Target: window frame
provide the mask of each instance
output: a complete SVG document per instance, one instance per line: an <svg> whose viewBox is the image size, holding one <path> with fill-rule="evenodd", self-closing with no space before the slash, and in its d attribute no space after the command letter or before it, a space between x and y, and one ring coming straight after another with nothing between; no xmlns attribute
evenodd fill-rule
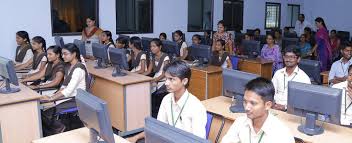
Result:
<svg viewBox="0 0 352 143"><path fill-rule="evenodd" d="M150 0L150 20L151 18L150 23L150 30L149 32L145 32L135 31L137 30L133 31L128 31L124 30L122 31L118 31L118 27L117 29L118 23L117 25L118 17L117 13L118 7L117 9L118 0L115 0L115 25L116 31L115 31L117 35L122 34L150 34L154 33L154 14L153 16L154 12L154 0ZM129 1L131 0L127 0L125 1ZM137 0L132 0L135 1Z"/></svg>
<svg viewBox="0 0 352 143"><path fill-rule="evenodd" d="M298 7L298 12L299 10L298 15L298 17L300 13L301 14L300 10L302 9L300 7L302 6L298 4L288 4L287 7L291 6L294 7ZM291 8L291 21L290 19L291 23L290 21L290 26L288 26L286 27L293 28L295 27L295 23L292 23L293 21L292 22L293 18L292 14L293 12L293 8ZM292 24L294 25L291 25Z"/></svg>
<svg viewBox="0 0 352 143"><path fill-rule="evenodd" d="M214 0L211 0L211 12L210 25L211 29L208 30L213 30L213 20L214 14L213 16L214 12ZM190 30L189 27L189 20L188 22L189 16L189 10L187 13L187 32L201 32L208 31L207 29L206 31L203 27L201 30ZM202 0L201 9L202 12L204 12L204 0ZM202 21L202 25L204 25L203 20L205 19L203 19L204 17L203 16L201 17ZM187 5L188 6L187 9L189 9L189 1L186 2L188 2Z"/></svg>
<svg viewBox="0 0 352 143"><path fill-rule="evenodd" d="M280 29L281 27L281 3L271 2L266 2L265 5L265 11L264 24L264 28L265 30L276 29ZM278 22L278 27L267 27L266 22L267 24L267 14L268 16L267 11L267 6L270 5L275 5L279 7L279 11Z"/></svg>
<svg viewBox="0 0 352 143"><path fill-rule="evenodd" d="M51 28L51 32L52 36L77 36L82 35L82 31L80 32L75 32L59 33L54 33L53 24L53 15L52 11L53 7L52 6L53 2L52 1L54 0L50 0L50 14ZM95 14L94 18L96 19L95 23L98 28L99 26L99 0L94 0L95 6Z"/></svg>
<svg viewBox="0 0 352 143"><path fill-rule="evenodd" d="M243 26L244 18L243 20L244 10L244 0L223 0L223 20L225 16L224 15L224 2L226 1L230 1L234 2L235 1L241 3L243 7L242 12L242 16L241 14L242 18L242 22L241 26L239 30L243 30ZM232 25L227 25L227 26L226 30L229 31L233 31L237 30L236 27L235 27ZM233 14L233 10L231 16L232 18L234 17ZM232 19L231 20L231 24L233 24L232 21Z"/></svg>

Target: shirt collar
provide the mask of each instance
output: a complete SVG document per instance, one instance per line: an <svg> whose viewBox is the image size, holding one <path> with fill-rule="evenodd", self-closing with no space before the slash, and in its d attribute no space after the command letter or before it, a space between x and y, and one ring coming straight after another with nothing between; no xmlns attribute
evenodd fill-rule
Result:
<svg viewBox="0 0 352 143"><path fill-rule="evenodd" d="M298 74L299 70L299 69L298 65L297 65L294 70L293 73ZM288 77L287 71L286 73L286 68L285 66L281 72L283 74L287 75ZM292 74L291 73L291 75L292 75Z"/></svg>
<svg viewBox="0 0 352 143"><path fill-rule="evenodd" d="M274 125L273 121L274 123L273 119L274 117L269 111L268 116L265 121L260 130L258 133L259 135L262 132L264 132L266 135L271 134L272 129L273 125L272 127L273 123ZM245 125L247 125L250 129L250 130L254 132L254 128L253 125L252 120L247 117L246 122L245 120Z"/></svg>
<svg viewBox="0 0 352 143"><path fill-rule="evenodd" d="M171 101L172 99L172 103L174 104L177 104L180 108L181 107L185 104L187 97L189 93L187 89L186 89L182 96L181 97L177 102L178 103L175 103L175 99L174 101L175 97L174 99L174 94L171 95L173 95Z"/></svg>
<svg viewBox="0 0 352 143"><path fill-rule="evenodd" d="M351 60L352 60L352 58L348 60L346 64L350 64ZM344 59L342 58L338 61L340 61L340 63L344 64L342 60Z"/></svg>

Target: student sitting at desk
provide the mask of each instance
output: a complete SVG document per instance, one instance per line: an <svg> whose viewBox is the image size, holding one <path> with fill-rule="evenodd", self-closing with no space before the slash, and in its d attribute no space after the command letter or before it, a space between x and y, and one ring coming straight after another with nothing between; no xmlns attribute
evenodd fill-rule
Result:
<svg viewBox="0 0 352 143"><path fill-rule="evenodd" d="M346 81L335 84L331 87L341 89L343 90L342 94L341 107L341 117L340 121L342 125L345 125L352 126L352 105L351 107L352 101L352 66L351 64L348 68L348 76Z"/></svg>
<svg viewBox="0 0 352 143"><path fill-rule="evenodd" d="M275 93L274 100L275 98L275 103L272 108L279 110L283 110L283 111L287 109L288 88L288 81L293 81L311 84L310 78L308 76L303 70L298 67L298 64L300 60L300 53L298 48L297 50L297 46L293 45L289 45L286 49L284 53L284 57L285 67L275 72L275 73L272 79L273 84L275 88Z"/></svg>
<svg viewBox="0 0 352 143"><path fill-rule="evenodd" d="M88 89L88 73L86 68L80 61L80 52L78 47L71 43L66 44L62 50L63 58L65 62L70 65L65 76L64 81L59 91L58 91L53 95L47 95L41 97L41 101L55 101L61 98L68 97L74 97L77 93L77 89L81 89L86 90ZM68 109L76 106L75 99L67 99L56 102L56 106L48 109L42 112L43 126L56 132L64 131L65 128L63 124L57 121L53 122L52 118L55 113L58 113L65 109Z"/></svg>
<svg viewBox="0 0 352 143"><path fill-rule="evenodd" d="M127 41L128 42L127 38L123 37L118 37L116 40L115 47L118 48L123 48L127 50L128 46L128 45Z"/></svg>
<svg viewBox="0 0 352 143"><path fill-rule="evenodd" d="M220 39L216 41L215 46L215 51L213 51L212 57L210 61L211 65L217 66L221 66L223 68L227 68L232 69L232 64L230 60L228 52L224 51L225 45L225 41L221 39Z"/></svg>
<svg viewBox="0 0 352 143"><path fill-rule="evenodd" d="M170 93L163 98L157 118L158 120L180 129L191 133L204 139L206 134L205 128L207 121L206 109L197 97L189 93L187 89L191 75L191 70L189 66L183 61L177 60L165 66L164 68L166 80L165 84L167 89ZM144 138L144 132L143 132L128 139L129 141L133 143L142 138Z"/></svg>
<svg viewBox="0 0 352 143"><path fill-rule="evenodd" d="M115 48L114 42L112 38L112 33L109 31L103 31L100 35L100 40L102 44L107 45L108 45L109 48Z"/></svg>
<svg viewBox="0 0 352 143"><path fill-rule="evenodd" d="M31 65L31 69L28 73L30 74L24 75L21 77L24 78L31 75L32 74L42 70L44 70L45 66L47 62L46 51L46 44L45 39L39 36L37 36L32 39L32 47L34 54L31 60L29 60L25 63L16 65L15 67L16 71L22 70L30 67Z"/></svg>
<svg viewBox="0 0 352 143"><path fill-rule="evenodd" d="M61 83L63 79L65 72L65 65L62 59L61 47L57 46L50 46L47 50L47 54L48 62L46 66L45 70L42 70L22 80L22 82L27 82L39 80L44 79L43 82L37 85L34 85L28 86L33 89L42 88L56 87L60 86Z"/></svg>
<svg viewBox="0 0 352 143"><path fill-rule="evenodd" d="M346 81L346 80L348 76L348 68L352 63L351 59L352 45L350 44L346 44L346 45L342 47L340 51L342 55L342 58L339 60L334 62L332 65L330 70L328 79L330 84L335 84Z"/></svg>
<svg viewBox="0 0 352 143"><path fill-rule="evenodd" d="M306 38L306 34L301 34L299 41L299 47L301 54L301 58L306 59L310 59L311 57L310 53L311 47L310 43L307 42Z"/></svg>
<svg viewBox="0 0 352 143"><path fill-rule="evenodd" d="M180 59L183 60L187 57L188 53L188 51L187 47L188 47L185 41L183 41L183 37L184 39L182 31L178 30L176 31L175 31L173 36L175 41L176 41L178 45L180 48Z"/></svg>
<svg viewBox="0 0 352 143"><path fill-rule="evenodd" d="M274 36L270 34L269 33L266 37L267 44L264 45L261 51L261 57L268 60L272 60L273 62L272 72L275 73L277 70L282 68L283 66L283 62L280 50L280 47L274 43Z"/></svg>
<svg viewBox="0 0 352 143"><path fill-rule="evenodd" d="M160 32L159 39L162 41L167 40L167 36L166 33L162 32L161 34Z"/></svg>
<svg viewBox="0 0 352 143"><path fill-rule="evenodd" d="M136 73L141 74L147 71L147 56L145 52L141 50L143 49L142 48L141 39L138 37L131 37L129 42L129 46L132 50L131 55L131 72L135 72Z"/></svg>
<svg viewBox="0 0 352 143"><path fill-rule="evenodd" d="M200 45L202 41L201 40L201 36L197 34L196 34L192 36L192 44L195 45Z"/></svg>
<svg viewBox="0 0 352 143"><path fill-rule="evenodd" d="M16 34L16 41L17 45L18 45L16 49L15 62L17 64L23 64L30 61L32 59L33 55L33 53L32 48L30 44L30 40L27 32L25 31L18 31Z"/></svg>
<svg viewBox="0 0 352 143"><path fill-rule="evenodd" d="M295 143L294 138L288 127L287 127L276 117L269 112L269 111L273 104L273 100L275 91L273 84L268 80L264 78L259 77L247 83L245 87L244 100L244 107L246 112L246 116L238 117L230 128L226 134L222 139L222 143Z"/></svg>

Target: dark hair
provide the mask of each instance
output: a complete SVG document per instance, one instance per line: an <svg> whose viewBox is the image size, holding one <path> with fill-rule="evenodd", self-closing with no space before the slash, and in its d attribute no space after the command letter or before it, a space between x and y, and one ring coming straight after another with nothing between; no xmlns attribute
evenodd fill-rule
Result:
<svg viewBox="0 0 352 143"><path fill-rule="evenodd" d="M118 37L116 40L117 42L125 45L124 49L125 47L125 49L129 46L127 45L128 39L126 37Z"/></svg>
<svg viewBox="0 0 352 143"><path fill-rule="evenodd" d="M62 57L62 51L61 47L56 45L51 45L53 46L50 46L46 49L48 50L46 51L51 50L56 54L59 55L59 59L62 61L64 61Z"/></svg>
<svg viewBox="0 0 352 143"><path fill-rule="evenodd" d="M248 32L244 34L244 38L246 34L247 35L250 37L253 37L255 35L253 33L249 32Z"/></svg>
<svg viewBox="0 0 352 143"><path fill-rule="evenodd" d="M130 38L129 41L136 49L141 50L142 50L142 48L141 39L139 37L135 36L134 36Z"/></svg>
<svg viewBox="0 0 352 143"><path fill-rule="evenodd" d="M156 44L156 45L162 49L163 47L162 41L160 39L156 38L152 39L150 43L152 43L152 42ZM150 47L151 47L151 46L150 45Z"/></svg>
<svg viewBox="0 0 352 143"><path fill-rule="evenodd" d="M220 42L222 46L225 46L225 41L221 39L219 39L215 42Z"/></svg>
<svg viewBox="0 0 352 143"><path fill-rule="evenodd" d="M42 44L42 49L46 54L46 43L45 39L40 36L36 36L32 38L33 41L37 43Z"/></svg>
<svg viewBox="0 0 352 143"><path fill-rule="evenodd" d="M248 82L245 86L245 91L250 91L254 92L261 97L264 101L265 102L269 101L273 101L274 97L275 91L274 87L271 81L262 77L258 77L258 78L252 80Z"/></svg>
<svg viewBox="0 0 352 143"><path fill-rule="evenodd" d="M306 31L310 33L312 32L311 28L307 27L306 28L305 26L304 31Z"/></svg>
<svg viewBox="0 0 352 143"><path fill-rule="evenodd" d="M352 70L352 65L350 65L348 69L348 72Z"/></svg>
<svg viewBox="0 0 352 143"><path fill-rule="evenodd" d="M96 21L95 17L90 16L90 17L85 18L88 19L89 19L93 21Z"/></svg>
<svg viewBox="0 0 352 143"><path fill-rule="evenodd" d="M340 45L341 49L342 50L343 50L348 47L352 47L352 44L350 42L346 41L347 42L343 42L342 45L341 47Z"/></svg>
<svg viewBox="0 0 352 143"><path fill-rule="evenodd" d="M177 77L182 80L186 78L188 79L188 81L186 85L185 84L186 89L189 85L191 74L191 70L187 63L181 60L176 60L164 66L163 71L169 73L171 76L176 77Z"/></svg>
<svg viewBox="0 0 352 143"><path fill-rule="evenodd" d="M225 27L225 23L224 20L220 20L217 25L221 24L222 25Z"/></svg>
<svg viewBox="0 0 352 143"><path fill-rule="evenodd" d="M335 30L331 30L330 33L335 32L333 33L337 33L337 31Z"/></svg>
<svg viewBox="0 0 352 143"><path fill-rule="evenodd" d="M110 31L107 30L102 32L102 33L106 34L107 37L111 37L109 39L109 43L110 41L113 45L114 42L112 38L112 33Z"/></svg>
<svg viewBox="0 0 352 143"><path fill-rule="evenodd" d="M261 31L259 28L257 28L254 30L254 32L258 31L260 35Z"/></svg>
<svg viewBox="0 0 352 143"><path fill-rule="evenodd" d="M201 40L201 36L199 34L195 34L191 37L193 38L194 37L198 39L199 40Z"/></svg>
<svg viewBox="0 0 352 143"><path fill-rule="evenodd" d="M305 15L303 14L299 14L299 16L303 16L301 17L305 18Z"/></svg>
<svg viewBox="0 0 352 143"><path fill-rule="evenodd" d="M276 37L272 34L270 33L266 35L266 40L270 35L274 40L275 38Z"/></svg>
<svg viewBox="0 0 352 143"><path fill-rule="evenodd" d="M160 33L159 37L162 36L166 39L167 39L167 37L166 33L162 32L163 33Z"/></svg>
<svg viewBox="0 0 352 143"><path fill-rule="evenodd" d="M62 49L64 49L68 50L71 54L76 53L76 59L81 62L80 54L80 50L79 49L76 45L72 43L68 43L67 45L66 43Z"/></svg>
<svg viewBox="0 0 352 143"><path fill-rule="evenodd" d="M17 34L16 35L22 38L23 39L27 40L27 43L31 43L30 42L29 34L25 31L19 31L15 33Z"/></svg>
<svg viewBox="0 0 352 143"><path fill-rule="evenodd" d="M183 38L183 32L181 30L177 30L173 33L176 34L177 34L181 37L181 41L183 41L184 36Z"/></svg>
<svg viewBox="0 0 352 143"><path fill-rule="evenodd" d="M284 54L291 52L293 53L298 57L302 56L301 55L300 51L298 46L294 45L288 45L285 49Z"/></svg>
<svg viewBox="0 0 352 143"><path fill-rule="evenodd" d="M318 17L315 19L315 22L323 23L321 24L323 25L325 29L327 29L326 25L323 19L324 18Z"/></svg>

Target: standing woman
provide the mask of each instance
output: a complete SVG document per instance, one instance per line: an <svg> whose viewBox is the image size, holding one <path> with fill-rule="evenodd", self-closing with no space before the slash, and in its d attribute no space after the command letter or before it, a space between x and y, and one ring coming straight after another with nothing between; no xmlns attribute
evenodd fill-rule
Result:
<svg viewBox="0 0 352 143"><path fill-rule="evenodd" d="M224 30L227 30L225 29L225 25L223 20L220 20L218 23L218 30L215 34L214 32L213 39L213 41L212 50L215 51L215 47L216 49L214 42L215 44L217 40L221 39L225 41L225 51L229 52L229 54L233 54L233 46L232 35Z"/></svg>
<svg viewBox="0 0 352 143"><path fill-rule="evenodd" d="M282 56L280 51L280 47L276 44L275 45L274 36L270 34L269 33L266 37L266 42L268 43L264 45L261 51L261 57L268 60L272 60L274 63L273 62L272 72L274 73L279 69L283 68L283 61Z"/></svg>
<svg viewBox="0 0 352 143"><path fill-rule="evenodd" d="M87 25L82 32L82 40L85 41L86 50L87 58L93 58L92 49L92 43L99 43L99 35L103 32L102 29L101 29L96 26L96 22L95 18L91 17L88 17L86 20L86 25Z"/></svg>
<svg viewBox="0 0 352 143"><path fill-rule="evenodd" d="M33 56L33 52L30 43L30 41L28 33L25 31L18 31L16 34L16 42L18 46L17 45L15 59L16 64L22 64L28 62Z"/></svg>
<svg viewBox="0 0 352 143"><path fill-rule="evenodd" d="M23 78L39 71L44 70L45 66L47 62L46 51L46 43L44 39L40 36L37 36L32 39L32 41L33 57L25 63L16 65L15 68L18 72L18 70L22 70L27 68L31 68L31 69L27 75L23 76Z"/></svg>
<svg viewBox="0 0 352 143"><path fill-rule="evenodd" d="M332 51L330 43L329 35L324 21L321 17L319 17L315 19L315 22L317 28L318 28L317 32L315 36L316 43L311 52L312 53L316 50L317 52L319 62L320 60L321 66L321 71L325 71L329 70L331 65Z"/></svg>
<svg viewBox="0 0 352 143"><path fill-rule="evenodd" d="M175 41L176 41L179 47L180 47L180 52L179 50L180 55L180 59L183 60L187 57L188 53L188 51L187 47L188 47L185 41L183 41L183 32L179 30L178 30L176 31L175 31L173 36Z"/></svg>

